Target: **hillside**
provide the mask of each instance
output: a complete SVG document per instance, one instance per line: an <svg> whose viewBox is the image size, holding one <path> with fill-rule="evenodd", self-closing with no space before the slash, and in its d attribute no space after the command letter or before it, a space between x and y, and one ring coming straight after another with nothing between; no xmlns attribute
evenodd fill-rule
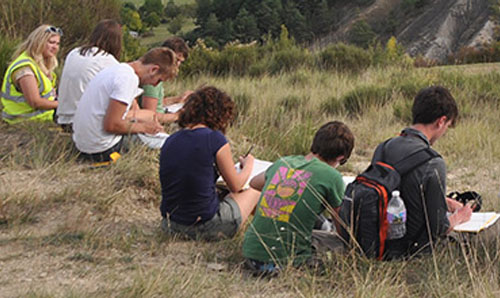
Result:
<svg viewBox="0 0 500 298"><path fill-rule="evenodd" d="M315 47L323 47L332 42L349 41L349 34L357 22L364 21L372 28L380 40L385 40L393 34L411 56L421 55L427 58L442 61L450 54L465 46L476 46L492 40L494 32L494 24L491 20L490 1L486 0L438 0L432 1L376 0L370 5L359 8L359 13L346 13L344 18L339 21L334 31L316 43ZM344 5L340 5L339 9L343 9Z"/></svg>

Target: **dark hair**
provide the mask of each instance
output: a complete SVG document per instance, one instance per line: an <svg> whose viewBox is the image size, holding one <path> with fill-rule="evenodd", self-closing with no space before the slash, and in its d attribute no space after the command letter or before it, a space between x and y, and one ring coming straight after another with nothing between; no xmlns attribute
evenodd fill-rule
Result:
<svg viewBox="0 0 500 298"><path fill-rule="evenodd" d="M154 64L159 66L161 73L167 74L169 79L173 78L177 75L178 69L176 61L175 53L168 48L164 47L158 47L150 50L139 59L144 65L150 64Z"/></svg>
<svg viewBox="0 0 500 298"><path fill-rule="evenodd" d="M189 96L180 114L178 122L179 126L183 128L192 125L203 124L214 130L218 130L224 133L228 125L230 124L234 117L234 107L235 105L231 97L224 92L212 86L208 86L197 90Z"/></svg>
<svg viewBox="0 0 500 298"><path fill-rule="evenodd" d="M311 148L311 152L320 156L324 161L329 162L333 161L338 157L342 155L344 156L345 163L350 156L354 146L354 136L349 128L344 123L337 121L332 121L323 125L315 134Z"/></svg>
<svg viewBox="0 0 500 298"><path fill-rule="evenodd" d="M172 50L176 53L179 53L183 55L184 59L188 59L187 58L189 54L189 48L183 38L177 37L171 37L164 41L162 45L164 47L170 48Z"/></svg>
<svg viewBox="0 0 500 298"><path fill-rule="evenodd" d="M412 109L412 118L413 116L412 124L428 124L432 123L442 116L447 116L448 120L452 120L451 126L454 126L457 118L458 118L458 109L455 100L449 91L445 88L441 86L433 86L420 90L419 93L415 97Z"/></svg>
<svg viewBox="0 0 500 298"><path fill-rule="evenodd" d="M114 56L118 61L120 58L122 47L122 31L120 23L114 20L110 19L106 19L99 22L94 29L91 35L89 43L81 47L80 52L81 55L85 55L92 47L97 47L98 51L94 55L94 56L101 52L106 52Z"/></svg>

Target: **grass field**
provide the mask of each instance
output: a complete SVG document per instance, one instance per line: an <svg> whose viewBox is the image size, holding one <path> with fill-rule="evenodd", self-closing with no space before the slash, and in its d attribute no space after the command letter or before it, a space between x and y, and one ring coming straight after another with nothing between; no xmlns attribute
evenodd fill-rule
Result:
<svg viewBox="0 0 500 298"><path fill-rule="evenodd" d="M326 273L319 274L303 269L288 268L278 278L264 279L252 277L243 269L241 252L242 236L215 243L201 243L162 236L159 227L160 184L158 177L158 152L137 145L113 166L94 169L75 160L70 137L57 131L54 125L26 124L11 127L1 123L0 131L0 297L7 297L286 297L443 297L497 297L500 293L500 249L498 241L473 243L470 248L443 243L435 255L414 260L382 263L353 254L328 256ZM367 166L375 145L406 127L411 99L419 88L431 84L441 84L449 88L459 104L462 116L458 125L437 142L435 149L442 154L448 165L448 190L475 190L483 194L484 210L500 210L500 131L499 118L500 94L498 64L427 69L373 68L357 75L323 72L306 69L280 75L248 78L201 76L165 83L167 92L173 94L205 84L217 86L231 94L239 106L240 114L227 134L235 154L243 154L251 143L257 144L253 152L257 158L272 160L284 155L307 153L314 130L325 122L334 119L344 121L356 135L355 151L348 163L338 169L345 174L357 174ZM347 101L357 102L361 110L349 112L345 105ZM166 128L171 132L177 128L173 125Z"/></svg>

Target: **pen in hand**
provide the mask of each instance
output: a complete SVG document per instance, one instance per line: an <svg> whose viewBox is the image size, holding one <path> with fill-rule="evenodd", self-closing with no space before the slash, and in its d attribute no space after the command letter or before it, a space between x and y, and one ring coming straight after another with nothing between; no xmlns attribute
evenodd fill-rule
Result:
<svg viewBox="0 0 500 298"><path fill-rule="evenodd" d="M243 157L246 158L251 152L254 147L254 144L252 144L247 152Z"/></svg>
<svg viewBox="0 0 500 298"><path fill-rule="evenodd" d="M252 144L247 152L243 157L243 159L245 159L251 152L254 147L254 144ZM241 160L240 163L240 169L244 168L243 167L243 163L242 162L243 160Z"/></svg>

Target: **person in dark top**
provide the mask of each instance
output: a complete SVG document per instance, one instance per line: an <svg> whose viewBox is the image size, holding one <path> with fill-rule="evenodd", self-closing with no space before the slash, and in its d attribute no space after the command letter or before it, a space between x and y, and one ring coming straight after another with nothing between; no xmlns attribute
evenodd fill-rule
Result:
<svg viewBox="0 0 500 298"><path fill-rule="evenodd" d="M472 211L469 206L464 206L460 203L446 197L446 168L444 160L440 157L435 157L402 177L399 189L407 210L406 235L401 239L387 241L386 258L391 259L408 256L418 253L430 253L433 242L439 237L444 236L451 231L453 227L470 219ZM440 86L434 86L421 90L414 99L412 110L413 121L412 126L403 130L399 137L389 140L384 149L385 162L392 164L421 149L433 145L439 138L443 136L449 127L454 125L458 116L458 109L454 99L448 90ZM452 213L447 217L447 211Z"/></svg>
<svg viewBox="0 0 500 298"><path fill-rule="evenodd" d="M163 218L162 227L166 233L180 233L194 239L216 240L222 237L232 237L254 209L259 197L259 192L252 189L242 190L253 169L254 158L250 153L245 157L240 157L241 171L236 170L232 157L231 148L224 134L227 127L233 118L234 101L226 94L214 87L204 87L190 95L180 113L178 123L183 129L171 135L166 141L161 150L160 161L160 178L162 190L162 199L160 210ZM223 198L219 198L216 189L216 181L219 176L219 172L229 188L230 194Z"/></svg>

